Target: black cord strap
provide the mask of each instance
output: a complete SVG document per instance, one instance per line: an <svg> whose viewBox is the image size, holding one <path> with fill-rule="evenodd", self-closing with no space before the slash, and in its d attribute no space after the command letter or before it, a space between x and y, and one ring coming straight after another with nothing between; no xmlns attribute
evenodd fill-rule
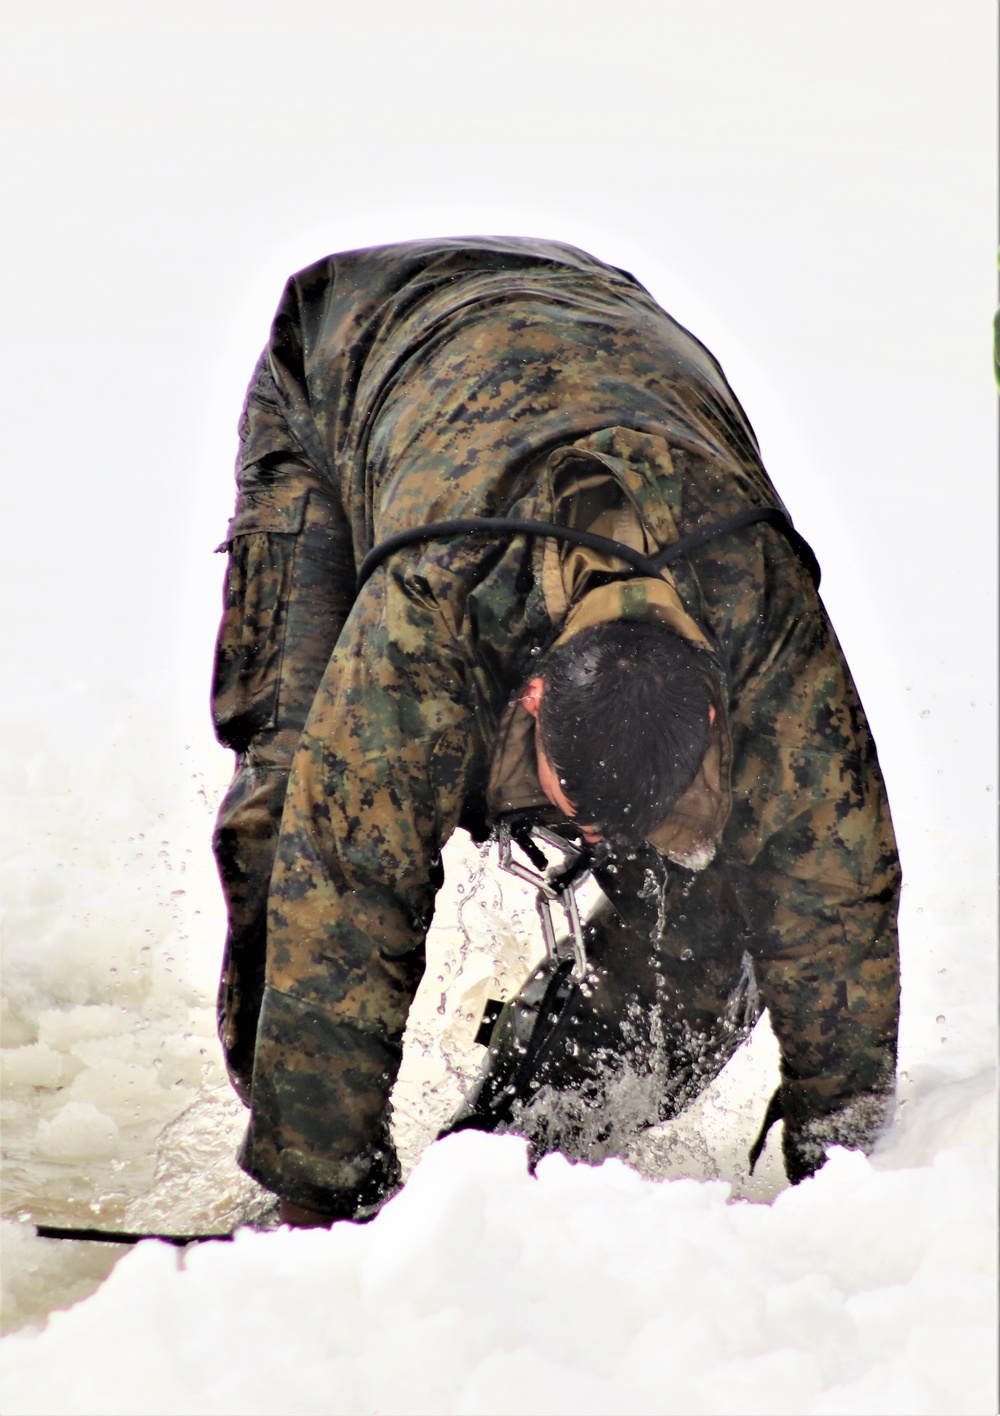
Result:
<svg viewBox="0 0 1000 1416"><path fill-rule="evenodd" d="M359 591L382 562L396 551L408 545L460 535L500 537L519 534L542 536L584 546L618 558L645 576L654 577L667 565L710 540L757 522L770 523L783 534L808 571L817 590L820 582L820 568L812 549L794 528L786 514L777 507L751 507L719 521L701 527L649 557L620 542L587 532L550 523L515 518L473 517L439 521L397 532L376 545L363 560L358 576L357 587Z"/></svg>
<svg viewBox="0 0 1000 1416"><path fill-rule="evenodd" d="M811 547L796 530L786 513L777 507L750 507L721 520L696 529L651 558L659 570L710 540L752 524L762 522L772 525L781 532L808 572L815 588L819 588L821 576L819 563Z"/></svg>
<svg viewBox="0 0 1000 1416"><path fill-rule="evenodd" d="M436 522L398 532L376 545L363 560L358 576L358 590L362 587L380 563L394 552L408 545L465 534L498 537L520 534L542 536L577 544L618 557L646 576L655 576L659 571L652 559L628 546L608 538L556 524L515 518L471 517Z"/></svg>
<svg viewBox="0 0 1000 1416"><path fill-rule="evenodd" d="M154 1239L179 1247L213 1241L230 1242L235 1238L233 1232L185 1235L137 1232L106 1231L93 1228L76 1228L39 1224L34 1226L38 1237L55 1239L135 1245L147 1239Z"/></svg>

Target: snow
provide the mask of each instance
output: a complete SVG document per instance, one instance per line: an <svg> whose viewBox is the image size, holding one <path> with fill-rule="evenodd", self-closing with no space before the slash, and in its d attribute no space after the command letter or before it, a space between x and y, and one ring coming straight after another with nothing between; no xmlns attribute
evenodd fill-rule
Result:
<svg viewBox="0 0 1000 1416"><path fill-rule="evenodd" d="M993 302L995 8L985 0L842 0L835 11L784 0L670 0L609 10L594 0L458 11L449 0L333 8L308 0L187 7L163 0L7 0L7 115L23 139L6 155L5 184L25 192L9 222L4 356L5 574L3 731L3 1305L0 1404L5 1412L607 1412L978 1413L996 1410L995 518L992 486L997 418L987 347ZM426 1148L478 1065L474 1018L490 978L512 990L539 950L530 899L462 838L455 838L394 1106L408 1183L371 1224L309 1233L273 1228L273 1201L234 1166L243 1114L223 1076L211 1009L224 923L207 842L230 763L211 741L204 703L217 607L236 411L285 275L326 250L472 229L552 235L633 270L719 356L759 435L770 472L824 566L824 592L879 742L904 864L900 1109L872 1157L837 1150L814 1180L786 1187L776 1130L752 1178L746 1158L775 1079L776 1049L766 1020L689 1113L596 1168L547 1157L530 1177L519 1140L466 1133ZM38 1239L28 1221L178 1233L239 1231L233 1244L119 1247Z"/></svg>
<svg viewBox="0 0 1000 1416"><path fill-rule="evenodd" d="M330 1233L241 1231L232 1247L206 1244L183 1254L151 1241L124 1259L92 1300L53 1317L44 1336L7 1338L4 1410L80 1413L383 1412L484 1413L729 1412L988 1412L992 1401L996 1289L980 1246L995 1204L992 1169L974 1141L939 1151L932 1162L901 1170L844 1150L834 1153L820 1177L783 1192L771 1206L728 1203L728 1185L718 1181L651 1182L616 1160L594 1169L547 1156L531 1179L520 1139L463 1133L429 1149L399 1196L368 1226L337 1225ZM58 1358L40 1379L39 1348ZM964 1109L973 1133L987 1119Z"/></svg>

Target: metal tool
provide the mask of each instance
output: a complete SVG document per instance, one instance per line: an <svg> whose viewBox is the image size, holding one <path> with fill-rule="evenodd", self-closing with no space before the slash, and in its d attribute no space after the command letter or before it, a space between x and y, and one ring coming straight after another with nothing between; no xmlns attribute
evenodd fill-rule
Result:
<svg viewBox="0 0 1000 1416"><path fill-rule="evenodd" d="M545 826L529 827L526 822L500 822L497 832L500 868L537 888L536 907L540 918L545 948L551 960L558 962L561 954L556 940L553 905L558 904L564 912L569 930L568 939L573 959L573 977L581 981L587 974L587 962L582 923L576 897L576 889L591 874L595 852L586 844L578 845ZM556 866L551 865L538 842L542 842L561 853L563 860ZM513 855L516 844L531 863L531 867L525 865Z"/></svg>

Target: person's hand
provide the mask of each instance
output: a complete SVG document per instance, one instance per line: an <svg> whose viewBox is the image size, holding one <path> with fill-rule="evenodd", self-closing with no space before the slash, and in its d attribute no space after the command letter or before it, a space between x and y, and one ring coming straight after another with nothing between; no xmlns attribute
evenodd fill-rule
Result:
<svg viewBox="0 0 1000 1416"><path fill-rule="evenodd" d="M892 1122L895 1104L893 1091L875 1091L859 1093L848 1099L826 1114L798 1116L787 1103L787 1088L782 1088L785 1095L783 1147L784 1166L789 1180L793 1185L810 1177L825 1164L828 1150L834 1145L870 1153L876 1142Z"/></svg>

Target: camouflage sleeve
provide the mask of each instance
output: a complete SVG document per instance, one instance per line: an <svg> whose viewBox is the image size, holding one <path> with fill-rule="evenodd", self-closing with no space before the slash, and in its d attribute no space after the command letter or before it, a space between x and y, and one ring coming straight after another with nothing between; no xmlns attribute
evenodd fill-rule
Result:
<svg viewBox="0 0 1000 1416"><path fill-rule="evenodd" d="M251 1126L241 1161L263 1184L289 1198L340 1215L383 1197L395 1182L396 1170L387 1128L388 1095L397 1071L407 1013L423 969L423 943L441 878L440 849L458 820L476 757L475 719L462 656L429 593L395 567L371 580L352 611L318 692L292 765L269 901L267 974L253 1077Z"/></svg>
<svg viewBox="0 0 1000 1416"><path fill-rule="evenodd" d="M767 866L754 872L752 896L756 939L755 962L761 989L782 1054L781 1101L786 1169L791 1180L803 1178L821 1165L828 1146L837 1144L868 1149L889 1116L894 1082L899 995L896 920L900 873L887 817L879 808L880 783L856 809L858 820L870 827L876 859L866 882L848 885L844 880L806 874L810 852L795 854L797 844L822 830L821 812L805 809L783 837L770 842Z"/></svg>
<svg viewBox="0 0 1000 1416"><path fill-rule="evenodd" d="M798 1180L818 1169L832 1143L868 1149L889 1115L894 1085L899 998L897 915L900 873L887 799L870 732L841 652L824 613L820 609L800 615L765 673L749 693L739 712L733 816L729 831L744 859L756 971L781 1052L785 1160L790 1179Z"/></svg>

